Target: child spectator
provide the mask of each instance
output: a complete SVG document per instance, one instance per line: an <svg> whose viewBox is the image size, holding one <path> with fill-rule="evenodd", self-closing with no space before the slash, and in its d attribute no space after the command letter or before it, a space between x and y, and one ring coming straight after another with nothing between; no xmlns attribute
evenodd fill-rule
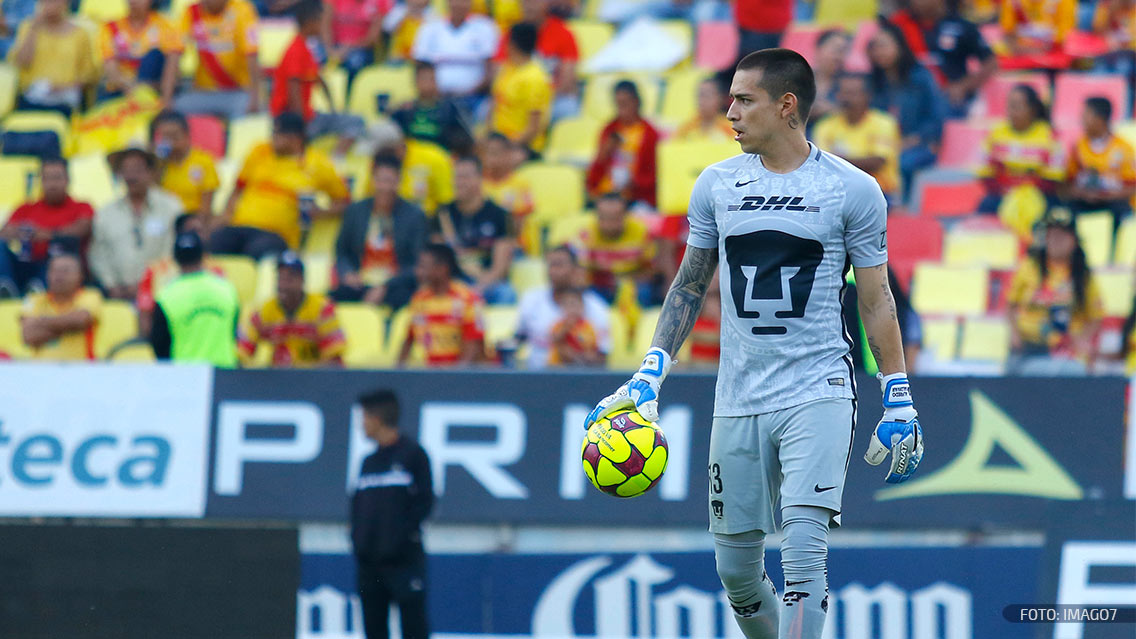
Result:
<svg viewBox="0 0 1136 639"><path fill-rule="evenodd" d="M548 285L531 289L525 293L519 304L516 336L528 344L527 368L534 371L549 365L553 350L552 337L553 328L563 314L558 301L563 293L579 289L584 280L575 249L567 245L561 245L549 250L545 257ZM610 350L610 307L592 290L582 290L583 315L597 335L597 349L605 356Z"/></svg>
<svg viewBox="0 0 1136 639"><path fill-rule="evenodd" d="M522 0L521 5L522 16L520 21L534 25L537 29L536 54L538 59L552 77L555 96L552 109L552 119L573 115L579 110L578 83L576 68L579 58L579 52L573 33L562 19L550 13L548 0ZM501 38L495 61L502 64L507 59L508 35Z"/></svg>
<svg viewBox="0 0 1136 639"><path fill-rule="evenodd" d="M1136 156L1131 145L1110 130L1110 120L1112 113L1112 104L1106 97L1091 97L1086 100L1082 118L1084 134L1075 144L1069 157L1067 191L1070 205L1075 213L1100 210L1109 210L1114 218L1114 231L1118 229L1123 219L1132 213L1131 201L1136 192Z"/></svg>
<svg viewBox="0 0 1136 639"><path fill-rule="evenodd" d="M79 256L71 253L57 253L50 258L47 271L47 290L27 296L20 321L23 339L32 350L34 358L49 360L95 360L94 342L102 300L97 290L83 287L83 269Z"/></svg>
<svg viewBox="0 0 1136 639"><path fill-rule="evenodd" d="M152 149L159 161L161 175L160 184L162 188L179 198L186 212L203 216L203 220L211 221L213 216L214 195L220 184L213 157L204 151L191 146L189 126L186 117L177 111L167 110L158 114L151 123L150 134Z"/></svg>
<svg viewBox="0 0 1136 639"><path fill-rule="evenodd" d="M560 292L556 297L556 303L562 311L562 318L552 327L551 334L552 346L548 362L550 366L591 366L603 364L605 357L600 351L597 332L586 317L584 299L580 289L573 288Z"/></svg>
<svg viewBox="0 0 1136 639"><path fill-rule="evenodd" d="M420 256L416 269L419 288L410 301L411 325L409 334L403 344L398 360L400 367L408 362L414 343L420 343L425 353L426 366L437 367L472 364L484 360L484 331L480 297L457 279L458 269L455 251L446 245L432 244L426 247Z"/></svg>

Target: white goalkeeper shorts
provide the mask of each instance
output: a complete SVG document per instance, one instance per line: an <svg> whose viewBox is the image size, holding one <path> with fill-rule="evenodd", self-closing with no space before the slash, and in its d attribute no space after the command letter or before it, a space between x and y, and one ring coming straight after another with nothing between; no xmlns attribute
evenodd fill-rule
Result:
<svg viewBox="0 0 1136 639"><path fill-rule="evenodd" d="M770 413L743 417L714 417L711 434L709 460L709 531L719 534L735 534L758 530L768 533L776 531L776 509L791 506L817 506L832 510L832 527L839 526L843 488L851 450L855 416L854 400L829 398L817 400Z"/></svg>

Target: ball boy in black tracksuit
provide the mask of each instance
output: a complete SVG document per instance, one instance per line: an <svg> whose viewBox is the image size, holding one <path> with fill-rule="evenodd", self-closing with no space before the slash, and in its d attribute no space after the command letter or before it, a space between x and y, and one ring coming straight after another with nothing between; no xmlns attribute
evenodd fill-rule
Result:
<svg viewBox="0 0 1136 639"><path fill-rule="evenodd" d="M391 601L399 604L403 639L427 639L429 633L426 606L426 560L421 538L420 526L431 510L434 498L429 460L425 451L413 440L399 433L399 403L391 391L376 391L359 398L364 414L365 434L379 445L378 450L364 460L356 491L352 497L352 539L357 566L359 594L362 604L366 639L388 639L388 612Z"/></svg>

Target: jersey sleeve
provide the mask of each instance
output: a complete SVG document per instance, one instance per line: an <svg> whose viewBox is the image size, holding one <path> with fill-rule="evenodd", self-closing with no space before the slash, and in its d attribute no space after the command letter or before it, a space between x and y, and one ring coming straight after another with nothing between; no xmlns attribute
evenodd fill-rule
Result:
<svg viewBox="0 0 1136 639"><path fill-rule="evenodd" d="M318 346L321 360L329 361L343 356L346 349L345 337L336 314L334 303L328 301L321 310L317 331L319 342Z"/></svg>
<svg viewBox="0 0 1136 639"><path fill-rule="evenodd" d="M696 180L690 199L688 209L688 221L690 228L687 241L688 246L704 249L717 249L719 236L714 213L713 200L711 188L713 177L709 170L704 170Z"/></svg>
<svg viewBox="0 0 1136 639"><path fill-rule="evenodd" d="M875 180L866 177L849 183L844 212L845 220L844 241L846 250L853 266L862 268L878 266L887 262L887 204L881 189Z"/></svg>

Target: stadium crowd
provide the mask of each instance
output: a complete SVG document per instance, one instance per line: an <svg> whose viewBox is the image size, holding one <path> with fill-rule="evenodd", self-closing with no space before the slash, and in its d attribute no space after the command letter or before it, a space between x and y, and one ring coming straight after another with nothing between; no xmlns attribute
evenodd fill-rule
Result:
<svg viewBox="0 0 1136 639"><path fill-rule="evenodd" d="M1055 374L1118 372L1136 370L1136 220L1136 126L1131 119L1136 69L1136 3L1131 0L813 0L442 0L4 0L0 5L0 142L0 297L0 354L54 360L167 358L249 366L635 366L685 244L685 199L700 168L738 152L726 114L733 61L750 50L781 45L804 53L816 70L818 95L809 124L814 142L876 177L888 198L891 265L910 368L932 372ZM213 302L165 291L186 267L215 294L238 300L239 316L231 345L178 349L179 321L167 306ZM713 367L718 359L716 284L688 345L683 365ZM873 357L856 340L857 365L874 373ZM848 304L853 337L860 322Z"/></svg>

